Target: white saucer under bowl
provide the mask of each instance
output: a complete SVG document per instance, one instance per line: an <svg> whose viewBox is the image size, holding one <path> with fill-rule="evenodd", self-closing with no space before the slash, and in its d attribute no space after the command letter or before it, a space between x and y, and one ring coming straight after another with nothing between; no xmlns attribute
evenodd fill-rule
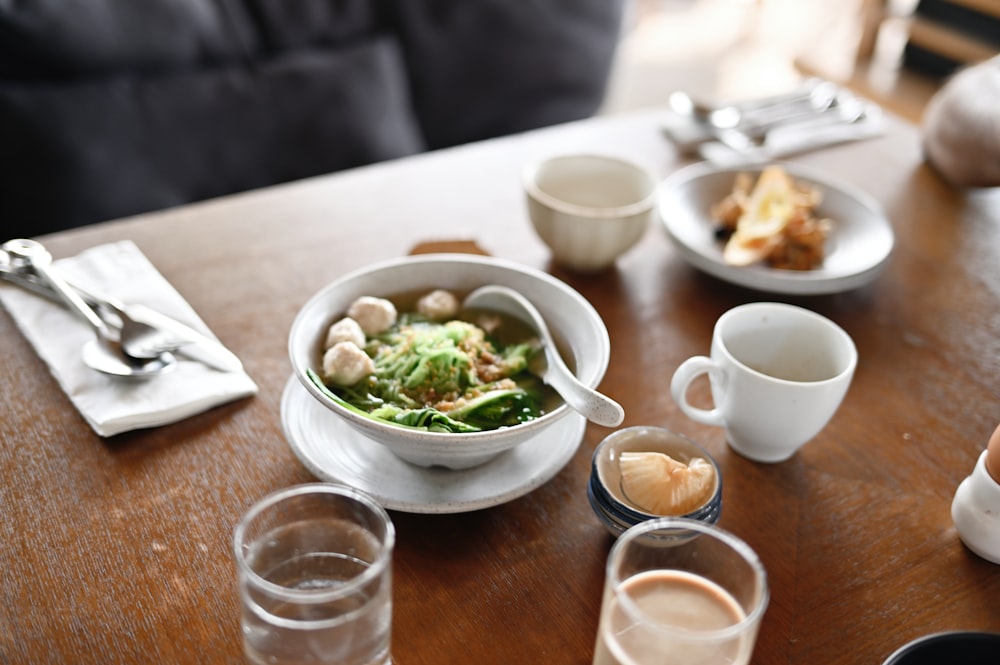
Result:
<svg viewBox="0 0 1000 665"><path fill-rule="evenodd" d="M384 446L365 437L335 414L318 403L293 375L286 385L281 399L281 419L284 432L295 455L314 475L323 480L348 484L369 493L387 509L413 513L439 514L468 512L501 504L525 495L548 481L568 463L581 443L587 419L573 412L541 433L479 466L461 470L419 467L402 460Z"/></svg>

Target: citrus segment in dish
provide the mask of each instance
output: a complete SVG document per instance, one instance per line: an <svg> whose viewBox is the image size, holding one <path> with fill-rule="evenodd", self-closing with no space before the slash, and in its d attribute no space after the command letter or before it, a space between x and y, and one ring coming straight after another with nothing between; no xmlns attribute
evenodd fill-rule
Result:
<svg viewBox="0 0 1000 665"><path fill-rule="evenodd" d="M715 480L713 466L703 458L694 457L687 464L660 452L622 452L619 458L622 489L627 499L643 510L652 514L674 516L690 513L708 500L711 495Z"/></svg>

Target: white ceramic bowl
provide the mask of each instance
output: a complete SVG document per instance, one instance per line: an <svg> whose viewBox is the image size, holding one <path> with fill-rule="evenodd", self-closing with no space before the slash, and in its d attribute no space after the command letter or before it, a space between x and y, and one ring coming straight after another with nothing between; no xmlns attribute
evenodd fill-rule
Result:
<svg viewBox="0 0 1000 665"><path fill-rule="evenodd" d="M609 267L622 254L638 242L646 231L655 209L657 186L652 175L640 166L619 158L601 155L583 154L552 157L526 167L523 173L523 184L526 192L529 216L537 234L548 246L557 262L582 272L593 272Z"/></svg>
<svg viewBox="0 0 1000 665"><path fill-rule="evenodd" d="M534 421L496 430L470 433L442 433L406 428L375 420L353 412L329 399L309 379L306 369L321 367L322 346L329 325L340 317L357 297L365 295L387 297L402 293L439 288L452 290L461 297L474 288L488 284L499 284L513 288L527 295L545 318L562 350L567 363L585 385L596 388L606 371L610 355L610 341L604 322L589 302L566 284L547 274L512 262L486 257L457 254L427 254L383 262L350 273L323 288L302 307L292 324L289 340L289 352L294 374L313 397L363 435L388 448L402 459L421 466L441 466L454 469L469 468L483 463L530 438L545 435L549 427L572 412L562 404Z"/></svg>

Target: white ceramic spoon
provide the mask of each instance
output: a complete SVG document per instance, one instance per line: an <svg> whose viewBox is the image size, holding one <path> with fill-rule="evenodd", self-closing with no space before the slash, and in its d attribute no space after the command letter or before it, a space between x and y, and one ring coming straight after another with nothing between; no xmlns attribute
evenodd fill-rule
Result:
<svg viewBox="0 0 1000 665"><path fill-rule="evenodd" d="M540 338L547 362L541 378L557 392L569 406L594 423L608 427L615 427L621 424L624 418L624 410L617 402L581 383L566 365L560 355L546 323L534 305L515 290L497 285L488 285L474 290L464 300L464 307L497 311L516 317L532 326Z"/></svg>

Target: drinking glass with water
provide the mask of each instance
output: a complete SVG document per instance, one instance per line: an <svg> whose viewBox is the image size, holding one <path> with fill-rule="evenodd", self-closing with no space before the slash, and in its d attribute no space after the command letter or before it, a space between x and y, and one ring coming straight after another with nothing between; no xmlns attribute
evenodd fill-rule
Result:
<svg viewBox="0 0 1000 665"><path fill-rule="evenodd" d="M274 665L295 664L382 665L390 663L391 607L391 560L395 537L394 527L386 511L368 495L349 487L330 483L313 483L287 488L268 495L249 509L234 530L234 547L242 615L243 648L250 662Z"/></svg>

